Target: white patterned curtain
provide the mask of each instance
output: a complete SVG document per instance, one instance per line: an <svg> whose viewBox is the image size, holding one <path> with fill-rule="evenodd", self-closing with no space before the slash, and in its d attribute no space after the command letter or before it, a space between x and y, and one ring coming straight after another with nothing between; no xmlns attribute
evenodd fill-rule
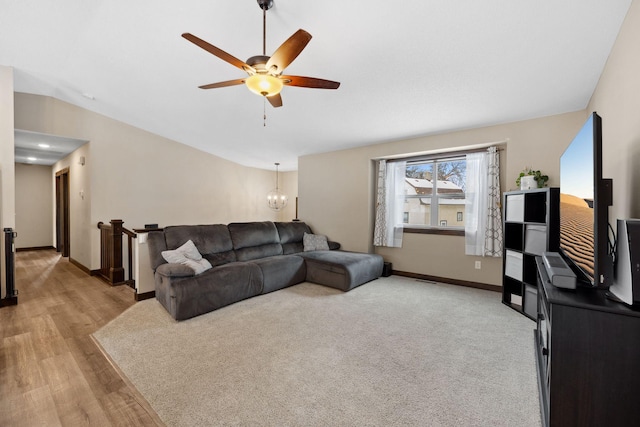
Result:
<svg viewBox="0 0 640 427"><path fill-rule="evenodd" d="M471 153L466 156L467 172L466 180L465 231L465 254L469 255L502 257L502 225L500 199L499 172L499 154L496 147L490 147L487 152Z"/></svg>
<svg viewBox="0 0 640 427"><path fill-rule="evenodd" d="M487 225L485 232L485 245L484 256L501 257L503 252L503 232L502 227L500 178L499 155L499 150L495 147L490 147L487 154L488 158L488 178Z"/></svg>
<svg viewBox="0 0 640 427"><path fill-rule="evenodd" d="M387 163L385 159L378 162L378 175L376 205L376 216L374 228L374 246L402 247L405 185L406 162L402 161L396 161Z"/></svg>
<svg viewBox="0 0 640 427"><path fill-rule="evenodd" d="M376 198L375 222L374 227L374 240L373 242L374 246L384 246L387 225L386 216L387 218L386 203L386 188L385 184L386 170L386 160L378 160L377 166L378 170L376 189L377 187Z"/></svg>

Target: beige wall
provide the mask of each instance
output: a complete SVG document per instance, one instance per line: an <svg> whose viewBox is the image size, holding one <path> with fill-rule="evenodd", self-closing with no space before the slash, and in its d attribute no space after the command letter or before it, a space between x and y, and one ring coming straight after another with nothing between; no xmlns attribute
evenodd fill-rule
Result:
<svg viewBox="0 0 640 427"><path fill-rule="evenodd" d="M267 208L266 195L275 185L275 171L244 167L237 164L61 101L47 97L17 93L15 99L15 126L21 129L89 140L88 144L55 166L55 171L69 164L71 187L71 257L92 270L99 268L99 233L96 225L98 221L107 222L111 219L123 219L127 228L141 228L147 223L157 223L161 226L180 224L215 223L261 220L279 220L283 215L292 216L288 208L279 214ZM286 173L282 189L293 189L296 173ZM78 165L77 159L81 154L87 158L85 166ZM81 200L79 193L83 189L86 199ZM293 202L290 209L294 209L295 195L291 194Z"/></svg>
<svg viewBox="0 0 640 427"><path fill-rule="evenodd" d="M296 218L296 197L298 193L298 175L297 171L291 171L289 172L280 173L280 182L279 187L289 198L287 206L282 211L278 213L278 221L290 221ZM272 188L275 188L275 174L272 180Z"/></svg>
<svg viewBox="0 0 640 427"><path fill-rule="evenodd" d="M15 228L15 185L14 142L14 108L13 85L13 68L0 65L0 231L6 228ZM5 265L4 242L4 234L2 234L0 245L0 298L4 298L6 293L5 285Z"/></svg>
<svg viewBox="0 0 640 427"><path fill-rule="evenodd" d="M550 176L549 186L559 186L559 157L582 125L591 111L596 111L603 117L603 175L613 179L614 197L609 219L613 222L617 218L640 217L640 121L638 117L640 106L640 58L637 54L637 46L640 39L640 2L633 1L593 96L586 110L550 117L478 129L431 136L338 152L302 157L299 162L299 192L301 217L318 229L341 241L350 250L371 250L373 167L371 159L405 153L454 148L458 146L508 139L503 177L507 184L502 190L514 189L517 173L526 165L542 170ZM463 239L459 237L405 234L404 247L400 249L384 248L377 251L394 263L394 269L430 275L495 284L501 284L501 260L463 256ZM482 260L483 269L479 271L472 268L476 259ZM320 207L330 206L330 212Z"/></svg>
<svg viewBox="0 0 640 427"><path fill-rule="evenodd" d="M92 234L97 232L97 221L93 224L91 213L92 197L91 174L90 142L77 149L72 153L54 165L50 170L52 180L51 195L55 201L55 177L56 173L68 168L69 186L69 217L70 221L69 240L70 258L91 269L92 239ZM55 227L55 212L51 218L53 226ZM85 157L84 165L80 164L80 157ZM55 246L55 229L53 238ZM110 218L102 222L108 222Z"/></svg>
<svg viewBox="0 0 640 427"><path fill-rule="evenodd" d="M597 111L602 118L603 132L603 177L613 178L613 205L610 211L610 221L613 225L618 218L640 218L640 57L637 52L640 41L640 1L633 1L597 87L587 108L588 112Z"/></svg>
<svg viewBox="0 0 640 427"><path fill-rule="evenodd" d="M15 248L53 247L53 203L52 192L53 182L50 166L31 165L16 163L15 168L15 189L16 231L18 235L15 241Z"/></svg>
<svg viewBox="0 0 640 427"><path fill-rule="evenodd" d="M373 159L384 157L441 150L454 150L475 145L504 141L501 157L503 191L516 188L515 181L520 171L527 165L541 170L550 176L549 186L559 186L559 157L583 123L586 116L584 110L555 116L445 134L433 135L323 154L304 156L299 159L299 190L301 219L305 220L316 230L343 244L344 249L360 251L372 251L374 168ZM392 263L395 270L455 279L501 285L502 263L501 258L484 258L464 255L464 237L421 234L405 234L405 242L402 248L375 248L376 252ZM476 260L482 261L482 270L476 270L474 266Z"/></svg>

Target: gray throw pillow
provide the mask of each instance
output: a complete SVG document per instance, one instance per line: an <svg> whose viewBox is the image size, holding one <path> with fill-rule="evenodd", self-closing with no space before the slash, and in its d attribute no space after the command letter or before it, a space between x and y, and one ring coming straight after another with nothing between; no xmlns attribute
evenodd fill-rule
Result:
<svg viewBox="0 0 640 427"><path fill-rule="evenodd" d="M310 234L305 232L303 236L303 243L304 251L329 250L329 246L327 241L327 237L323 235Z"/></svg>

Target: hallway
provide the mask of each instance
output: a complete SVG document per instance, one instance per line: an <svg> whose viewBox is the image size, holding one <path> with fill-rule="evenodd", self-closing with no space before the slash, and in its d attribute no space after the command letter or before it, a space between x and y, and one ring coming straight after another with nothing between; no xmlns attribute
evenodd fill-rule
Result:
<svg viewBox="0 0 640 427"><path fill-rule="evenodd" d="M154 426L162 424L147 404L121 377L93 341L90 335L135 303L132 289L125 286L112 287L95 277L89 276L53 250L19 252L16 255L16 288L18 292L18 305L0 308L0 424L8 426L76 426L83 425Z"/></svg>

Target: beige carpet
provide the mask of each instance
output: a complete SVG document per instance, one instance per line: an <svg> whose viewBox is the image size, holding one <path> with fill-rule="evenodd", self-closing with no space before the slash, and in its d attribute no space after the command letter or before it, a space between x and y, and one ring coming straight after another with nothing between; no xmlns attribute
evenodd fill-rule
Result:
<svg viewBox="0 0 640 427"><path fill-rule="evenodd" d="M533 322L500 303L499 293L449 285L429 283L394 276L377 280L345 293L318 285L305 283L266 295L256 297L187 321L175 322L156 300L141 301L93 335L168 426L540 426L540 421L533 347Z"/></svg>

